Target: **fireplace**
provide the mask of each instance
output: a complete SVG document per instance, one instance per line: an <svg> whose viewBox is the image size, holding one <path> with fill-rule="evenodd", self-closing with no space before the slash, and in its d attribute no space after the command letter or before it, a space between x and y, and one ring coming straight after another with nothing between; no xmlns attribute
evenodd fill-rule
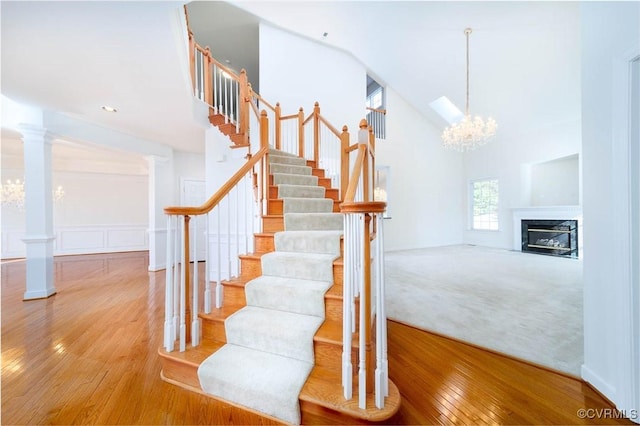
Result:
<svg viewBox="0 0 640 426"><path fill-rule="evenodd" d="M578 220L541 220L523 219L521 223L522 246L521 251L526 252L573 258L578 258Z"/></svg>

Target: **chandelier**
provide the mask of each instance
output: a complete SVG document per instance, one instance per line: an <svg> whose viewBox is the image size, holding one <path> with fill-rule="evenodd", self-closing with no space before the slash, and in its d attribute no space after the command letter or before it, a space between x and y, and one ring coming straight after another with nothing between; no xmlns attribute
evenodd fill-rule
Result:
<svg viewBox="0 0 640 426"><path fill-rule="evenodd" d="M472 118L469 111L469 36L472 31L471 27L464 30L466 38L466 102L464 118L460 122L453 124L445 129L442 134L443 144L445 147L462 152L474 149L478 146L484 145L496 134L497 124L493 118L489 118L485 121L482 117L476 116Z"/></svg>
<svg viewBox="0 0 640 426"><path fill-rule="evenodd" d="M15 181L9 180L4 184L0 184L0 193L2 205L14 206L21 210L24 210L25 198L25 182L17 179ZM58 186L53 192L53 201L57 202L63 199L65 193L62 186Z"/></svg>

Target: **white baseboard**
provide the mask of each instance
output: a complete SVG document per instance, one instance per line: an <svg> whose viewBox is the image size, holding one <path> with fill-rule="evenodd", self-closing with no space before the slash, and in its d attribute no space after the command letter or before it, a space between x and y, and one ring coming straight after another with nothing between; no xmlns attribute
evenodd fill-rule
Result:
<svg viewBox="0 0 640 426"><path fill-rule="evenodd" d="M613 403L615 403L616 397L616 388L608 383L600 377L588 367L583 364L581 368L581 373L582 379L590 384L608 399Z"/></svg>

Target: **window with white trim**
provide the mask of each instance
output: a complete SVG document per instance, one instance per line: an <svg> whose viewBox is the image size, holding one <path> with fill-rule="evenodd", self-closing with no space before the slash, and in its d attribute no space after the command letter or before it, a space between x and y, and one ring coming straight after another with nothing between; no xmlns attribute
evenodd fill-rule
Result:
<svg viewBox="0 0 640 426"><path fill-rule="evenodd" d="M498 210L499 196L499 187L497 179L488 179L486 180L479 180L471 182L471 202L472 230L499 230Z"/></svg>

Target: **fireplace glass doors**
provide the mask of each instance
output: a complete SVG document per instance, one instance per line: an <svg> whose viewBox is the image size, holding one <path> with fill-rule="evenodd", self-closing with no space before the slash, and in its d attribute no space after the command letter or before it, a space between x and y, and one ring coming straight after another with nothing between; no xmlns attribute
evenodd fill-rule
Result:
<svg viewBox="0 0 640 426"><path fill-rule="evenodd" d="M578 258L578 220L522 220L522 251L557 256Z"/></svg>

